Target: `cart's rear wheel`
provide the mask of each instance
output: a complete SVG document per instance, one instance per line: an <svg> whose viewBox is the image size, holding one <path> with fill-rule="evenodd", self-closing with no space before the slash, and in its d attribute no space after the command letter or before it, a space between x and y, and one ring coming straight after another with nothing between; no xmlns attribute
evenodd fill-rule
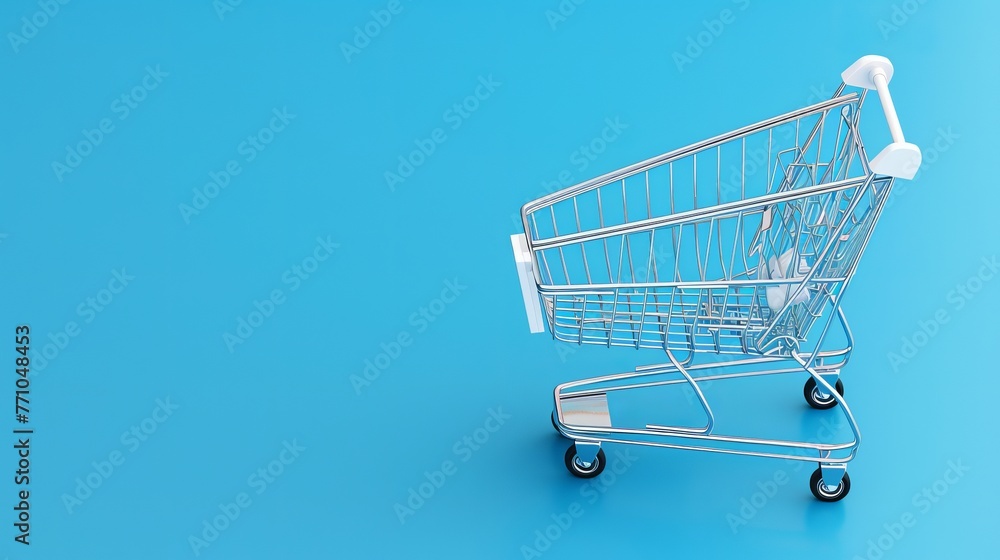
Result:
<svg viewBox="0 0 1000 560"><path fill-rule="evenodd" d="M568 448L565 457L565 463L568 470L575 476L582 478L593 478L601 474L605 467L606 463L605 455L603 449L599 450L593 462L588 466L584 466L577 455L576 445L575 443Z"/></svg>
<svg viewBox="0 0 1000 560"><path fill-rule="evenodd" d="M825 502L835 502L841 500L849 493L851 485L849 476L845 471L842 479L837 487L831 490L826 487L823 482L822 473L821 469L817 468L812 475L810 481L810 488L815 497L819 500Z"/></svg>
<svg viewBox="0 0 1000 560"><path fill-rule="evenodd" d="M806 400L811 407L818 409L830 409L838 404L832 394L825 397L820 397L818 385L814 377L810 377L807 381L804 387L804 395ZM835 384L835 388L840 395L844 396L844 386L842 380L838 379Z"/></svg>

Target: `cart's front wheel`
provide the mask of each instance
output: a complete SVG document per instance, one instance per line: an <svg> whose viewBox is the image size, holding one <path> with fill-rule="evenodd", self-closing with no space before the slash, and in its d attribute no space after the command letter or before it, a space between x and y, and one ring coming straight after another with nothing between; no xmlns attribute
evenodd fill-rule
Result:
<svg viewBox="0 0 1000 560"><path fill-rule="evenodd" d="M821 396L819 387L814 377L810 377L804 387L804 395L806 400L811 407L818 409L830 409L838 404L833 395ZM835 385L836 390L842 397L844 394L844 386L842 380L838 379Z"/></svg>
<svg viewBox="0 0 1000 560"><path fill-rule="evenodd" d="M849 476L845 471L843 477L837 487L830 489L824 484L821 469L817 468L812 475L810 481L810 488L815 497L819 500L825 502L835 502L841 500L849 493L851 485Z"/></svg>
<svg viewBox="0 0 1000 560"><path fill-rule="evenodd" d="M603 449L599 450L593 462L586 467L577 455L576 444L572 444L568 449L565 455L565 463L568 470L575 476L582 478L593 478L601 474L605 467L606 463L605 455Z"/></svg>

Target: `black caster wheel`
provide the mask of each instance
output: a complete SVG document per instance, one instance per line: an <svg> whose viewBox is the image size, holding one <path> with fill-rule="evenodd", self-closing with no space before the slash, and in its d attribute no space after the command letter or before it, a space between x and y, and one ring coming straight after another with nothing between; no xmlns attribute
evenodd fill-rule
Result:
<svg viewBox="0 0 1000 560"><path fill-rule="evenodd" d="M561 437L565 437L559 430L556 420L556 414L553 410L550 417L552 425L557 434L561 436Z"/></svg>
<svg viewBox="0 0 1000 560"><path fill-rule="evenodd" d="M565 457L565 463L569 471L575 476L582 478L593 478L601 474L605 467L606 463L605 455L603 449L599 450L593 463L588 467L584 467L578 459L575 443L568 448Z"/></svg>
<svg viewBox="0 0 1000 560"><path fill-rule="evenodd" d="M807 402L811 407L818 409L830 409L837 405L837 402L831 394L821 399L818 392L818 385L815 378L810 377L804 387L804 395ZM842 380L838 379L835 384L835 388L840 395L844 396L844 386Z"/></svg>
<svg viewBox="0 0 1000 560"><path fill-rule="evenodd" d="M821 469L817 468L812 475L810 481L810 489L815 497L819 500L825 502L835 502L841 500L849 493L851 485L849 475L845 472L839 485L831 491L827 489L823 483Z"/></svg>

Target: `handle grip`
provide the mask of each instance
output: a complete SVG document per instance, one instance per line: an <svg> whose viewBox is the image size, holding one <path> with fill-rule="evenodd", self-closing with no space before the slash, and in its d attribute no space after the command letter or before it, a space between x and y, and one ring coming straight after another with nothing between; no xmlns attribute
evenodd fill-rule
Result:
<svg viewBox="0 0 1000 560"><path fill-rule="evenodd" d="M868 55L860 58L841 74L845 84L852 86L876 90L888 125L893 142L884 148L869 164L873 172L904 179L912 179L919 168L922 158L919 147L906 141L887 85L893 76L893 66L887 58L875 55Z"/></svg>

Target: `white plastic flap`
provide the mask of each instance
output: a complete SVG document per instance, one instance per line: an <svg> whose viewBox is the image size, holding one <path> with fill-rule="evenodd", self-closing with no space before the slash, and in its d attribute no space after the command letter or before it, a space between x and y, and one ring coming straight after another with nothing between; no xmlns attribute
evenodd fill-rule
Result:
<svg viewBox="0 0 1000 560"><path fill-rule="evenodd" d="M532 261L526 238L524 234L511 235L512 245L525 309L531 333L540 333L545 331L539 299L532 269Z"/></svg>

